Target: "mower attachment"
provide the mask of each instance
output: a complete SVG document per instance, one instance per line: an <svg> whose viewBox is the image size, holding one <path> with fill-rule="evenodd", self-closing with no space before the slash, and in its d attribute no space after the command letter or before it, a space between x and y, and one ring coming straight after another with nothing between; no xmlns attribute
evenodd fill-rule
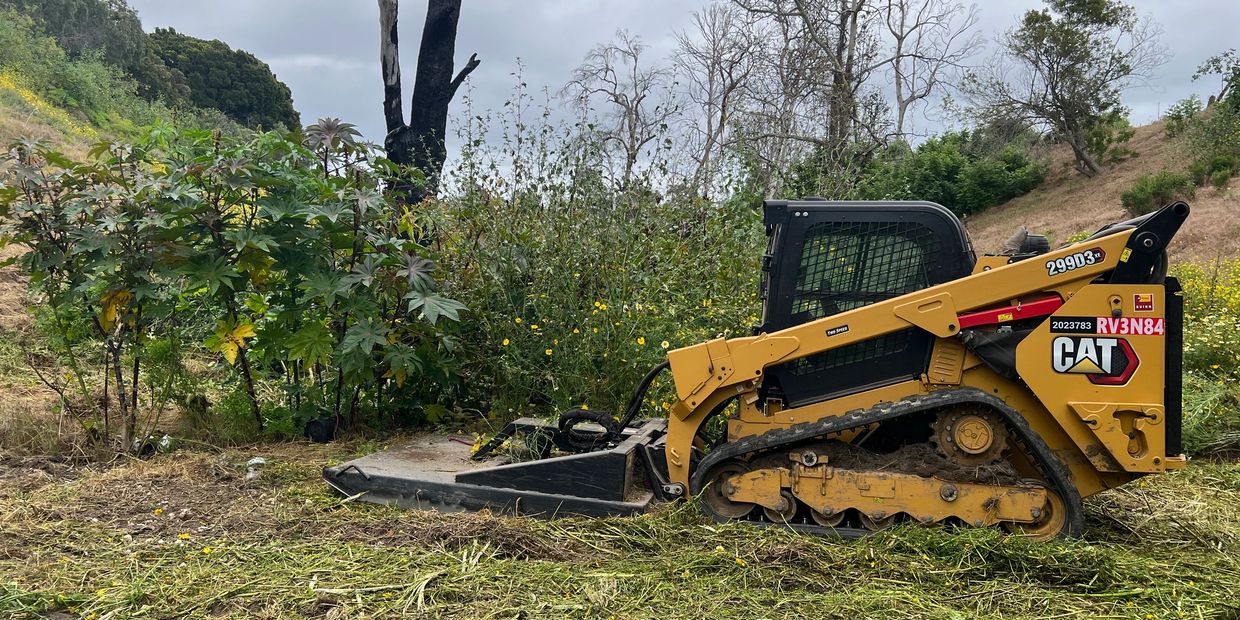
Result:
<svg viewBox="0 0 1240 620"><path fill-rule="evenodd" d="M506 427L500 435L526 434L538 447L534 450L545 458L529 461L498 464L504 456L483 462L471 459L469 442L442 435L424 434L392 449L358 458L323 470L324 479L341 493L372 503L454 512L487 508L497 512L550 517L573 515L596 516L628 515L646 511L655 497L664 495L658 471L664 471L663 444L667 420L653 419L625 429L616 445L590 452L549 457L552 446L562 446L557 425L524 417ZM488 453L499 446L487 445Z"/></svg>

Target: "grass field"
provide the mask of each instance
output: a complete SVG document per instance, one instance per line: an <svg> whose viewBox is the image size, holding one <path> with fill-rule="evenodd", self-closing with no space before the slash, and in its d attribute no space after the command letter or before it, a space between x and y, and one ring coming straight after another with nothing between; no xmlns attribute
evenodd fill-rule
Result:
<svg viewBox="0 0 1240 620"><path fill-rule="evenodd" d="M364 617L545 618L861 617L912 618L1036 617L1193 618L1237 617L1240 607L1240 465L1194 461L1185 472L1155 477L1091 499L1085 541L1037 543L991 531L952 531L907 527L856 541L803 536L775 528L708 525L691 504L636 518L539 520L470 513L454 514L399 510L342 501L317 476L322 464L378 448L371 443L325 446L290 444L224 451L184 451L155 458L85 466L39 459L8 458L0 466L0 618ZM245 462L254 455L268 460L255 479L247 480Z"/></svg>

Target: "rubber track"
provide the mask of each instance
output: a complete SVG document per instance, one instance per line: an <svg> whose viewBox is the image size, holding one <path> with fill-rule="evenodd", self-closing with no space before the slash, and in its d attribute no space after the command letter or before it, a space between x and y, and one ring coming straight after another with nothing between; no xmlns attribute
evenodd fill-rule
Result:
<svg viewBox="0 0 1240 620"><path fill-rule="evenodd" d="M691 490L695 497L705 486L704 476L714 466L730 459L755 455L817 439L832 434L876 423L887 422L916 413L959 404L978 403L991 407L1003 415L1007 424L1016 435L1054 490L1063 499L1068 515L1062 536L1079 537L1084 533L1084 510L1082 498L1071 480L1068 468L1053 453L1040 435L1033 431L1025 418L999 398L975 388L966 388L934 392L878 405L869 409L855 410L842 415L771 431L721 445L701 460L690 480ZM804 524L790 524L795 530L851 537L872 533L867 530L852 528L833 528ZM711 514L719 523L732 520Z"/></svg>

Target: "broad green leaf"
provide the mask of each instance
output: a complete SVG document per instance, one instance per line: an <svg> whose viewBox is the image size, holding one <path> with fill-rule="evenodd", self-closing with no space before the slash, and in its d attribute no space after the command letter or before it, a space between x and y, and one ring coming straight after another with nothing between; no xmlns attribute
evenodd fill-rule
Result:
<svg viewBox="0 0 1240 620"><path fill-rule="evenodd" d="M335 343L334 337L325 325L316 322L305 325L289 338L288 343L290 358L312 364L326 363L330 361Z"/></svg>
<svg viewBox="0 0 1240 620"><path fill-rule="evenodd" d="M360 283L364 286L369 287L378 276L384 260L383 256L375 255L368 255L356 264L350 275L344 277L344 281L350 283Z"/></svg>
<svg viewBox="0 0 1240 620"><path fill-rule="evenodd" d="M467 309L465 305L459 302L434 293L427 294L415 289L406 296L409 301L408 309L411 313L416 310L420 311L420 317L425 319L433 325L437 323L438 319L442 316L454 321L459 321L459 311Z"/></svg>
<svg viewBox="0 0 1240 620"><path fill-rule="evenodd" d="M405 345L395 344L388 348L383 361L389 367L383 377L394 379L398 387L402 387L410 374L421 373L423 362L414 349Z"/></svg>
<svg viewBox="0 0 1240 620"><path fill-rule="evenodd" d="M309 299L321 299L328 305L333 305L338 297L342 297L347 293L349 286L342 278L332 273L321 271L310 275L301 283L300 288L306 292Z"/></svg>
<svg viewBox="0 0 1240 620"><path fill-rule="evenodd" d="M412 289L425 292L433 290L436 284L431 274L436 268L436 264L429 260L410 252L403 255L401 268L397 271L397 275L407 278L409 284Z"/></svg>
<svg viewBox="0 0 1240 620"><path fill-rule="evenodd" d="M348 329L342 342L342 349L345 354L350 354L358 351L369 355L375 348L387 345L387 335L390 331L388 327L371 319L366 318L353 325Z"/></svg>
<svg viewBox="0 0 1240 620"><path fill-rule="evenodd" d="M208 256L191 261L179 271L189 278L190 289L206 288L211 295L215 295L221 286L231 289L232 285L231 278L239 277L239 274L233 265L224 257L217 256L213 257Z"/></svg>

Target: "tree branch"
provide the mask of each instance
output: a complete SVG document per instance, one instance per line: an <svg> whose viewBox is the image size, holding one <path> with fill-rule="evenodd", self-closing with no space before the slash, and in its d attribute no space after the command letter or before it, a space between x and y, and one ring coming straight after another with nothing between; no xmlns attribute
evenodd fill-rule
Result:
<svg viewBox="0 0 1240 620"><path fill-rule="evenodd" d="M449 88L449 98L453 97L460 86L470 73L474 71L480 63L476 53L472 53L466 64L457 74L451 82Z"/></svg>

